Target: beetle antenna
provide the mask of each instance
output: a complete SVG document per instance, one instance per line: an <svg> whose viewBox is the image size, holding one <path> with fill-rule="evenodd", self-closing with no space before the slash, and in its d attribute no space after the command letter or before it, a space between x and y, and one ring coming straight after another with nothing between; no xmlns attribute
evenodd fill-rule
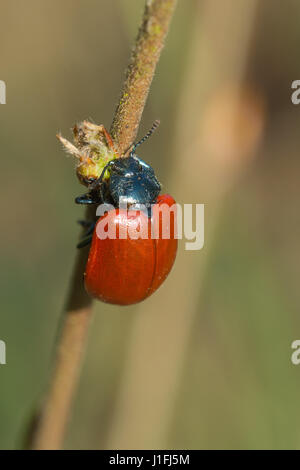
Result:
<svg viewBox="0 0 300 470"><path fill-rule="evenodd" d="M130 156L133 156L135 153L136 148L146 141L154 132L158 127L160 123L160 120L155 120L151 128L148 132L141 140L134 144L130 152Z"/></svg>

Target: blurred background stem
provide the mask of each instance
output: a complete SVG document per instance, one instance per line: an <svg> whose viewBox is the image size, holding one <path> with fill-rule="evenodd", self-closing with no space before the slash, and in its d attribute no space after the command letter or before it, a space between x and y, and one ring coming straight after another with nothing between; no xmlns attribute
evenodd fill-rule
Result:
<svg viewBox="0 0 300 470"><path fill-rule="evenodd" d="M92 302L85 292L83 286L83 275L88 253L87 249L78 251L73 274L67 303L63 316L61 329L57 342L53 371L45 401L30 433L30 442L29 446L33 449L60 449L62 446L73 399L79 376L82 359L86 344L87 336L92 313ZM136 135L149 90L169 26L175 6L177 0L147 0L138 34L127 71L119 103L114 116L111 132L120 153L124 152L132 143ZM95 216L87 210L87 218Z"/></svg>

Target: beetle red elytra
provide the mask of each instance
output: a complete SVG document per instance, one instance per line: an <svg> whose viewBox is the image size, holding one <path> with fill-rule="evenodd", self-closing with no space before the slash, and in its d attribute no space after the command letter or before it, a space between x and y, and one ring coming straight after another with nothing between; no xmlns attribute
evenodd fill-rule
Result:
<svg viewBox="0 0 300 470"><path fill-rule="evenodd" d="M63 138L58 136L66 149L80 160L77 171L80 181L88 186L88 192L74 199L77 204L110 204L116 209L106 212L96 223L82 222L87 229L85 236L78 245L79 249L91 243L88 259L84 275L85 288L91 296L105 302L120 305L129 305L142 301L158 289L169 273L175 260L177 250L175 201L169 194L159 195L161 187L151 166L138 157L135 152L136 148L149 138L158 126L159 121L155 121L149 132L137 143L133 145L128 156L118 156L111 137L103 126L97 126L84 121L81 126L74 128L75 143L82 145L79 150ZM97 225L106 221L115 227L116 238L99 238L97 234ZM163 235L163 219L161 211L153 211L153 207L159 209L162 204L171 208L169 220L169 233L167 239ZM134 239L130 237L130 227L147 226L148 237ZM107 162L103 165L103 137L95 154L95 137L97 133L105 138L107 145ZM121 230L129 232L125 240L119 234ZM154 226L158 235L155 239L152 236ZM141 204L145 210L136 210ZM125 203L127 210L121 208ZM91 139L90 149L88 143Z"/></svg>
<svg viewBox="0 0 300 470"><path fill-rule="evenodd" d="M99 219L98 223L104 219L111 219L108 223L115 224L117 239L106 238L101 240L97 235L97 227L94 231L90 250L85 272L85 288L90 295L105 302L122 305L129 305L142 301L156 291L166 278L170 271L176 258L177 246L177 240L175 236L175 222L176 214L170 211L170 234L168 239L162 238L162 213L154 211L152 219L142 211L135 211L134 215L123 209L109 212ZM148 224L148 238L126 239L119 239L120 228L127 230L131 223L137 225ZM176 203L171 196L166 194L157 197L156 205L166 204L171 207ZM158 239L151 238L151 223L158 227Z"/></svg>

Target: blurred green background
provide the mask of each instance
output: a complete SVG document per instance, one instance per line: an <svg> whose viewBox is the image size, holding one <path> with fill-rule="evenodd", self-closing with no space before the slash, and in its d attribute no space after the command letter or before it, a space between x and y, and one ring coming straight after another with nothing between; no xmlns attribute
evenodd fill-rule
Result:
<svg viewBox="0 0 300 470"><path fill-rule="evenodd" d="M156 117L161 119L161 128L139 153L153 166L164 186L180 202L205 204L205 248L199 252L186 252L181 242L177 262L166 284L141 306L121 308L97 303L87 352L65 444L66 449L113 448L300 448L299 406L300 368L291 363L291 341L300 338L299 296L300 230L299 199L300 108L291 103L291 82L300 78L300 2L296 0L223 0L180 0L150 93L139 134L146 132ZM54 135L59 131L70 139L70 127L85 118L110 126L131 49L144 6L143 0L26 0L1 1L0 78L7 84L7 105L0 105L2 252L0 339L7 344L7 364L0 366L0 448L20 448L31 413L44 392L49 374L53 347L72 268L79 231L76 222L84 211L72 201L83 189L75 178L74 163L62 150Z"/></svg>

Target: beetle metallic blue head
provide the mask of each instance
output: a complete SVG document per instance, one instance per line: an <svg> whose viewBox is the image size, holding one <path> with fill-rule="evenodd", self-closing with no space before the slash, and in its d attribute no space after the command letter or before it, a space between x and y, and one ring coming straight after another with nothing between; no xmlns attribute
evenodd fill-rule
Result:
<svg viewBox="0 0 300 470"><path fill-rule="evenodd" d="M101 190L103 195L102 198L104 202L110 202L105 200L105 193L112 199L113 205L117 207L122 203L129 206L131 205L142 204L147 205L155 202L160 192L161 188L160 184L157 179L151 166L149 165L134 154L128 157L118 159L111 162L106 169L109 169L110 177L106 183L107 187L105 188L102 186Z"/></svg>
<svg viewBox="0 0 300 470"><path fill-rule="evenodd" d="M128 206L141 204L148 206L155 203L161 189L160 184L155 175L153 168L137 156L135 152L136 148L152 135L153 131L159 126L159 121L155 121L151 129L138 143L134 144L128 157L123 157L110 161L104 168L99 178L90 185L88 193L82 196L77 197L75 201L79 204L90 204L109 203L118 208L121 204L127 204ZM109 178L103 178L108 169L109 174Z"/></svg>

